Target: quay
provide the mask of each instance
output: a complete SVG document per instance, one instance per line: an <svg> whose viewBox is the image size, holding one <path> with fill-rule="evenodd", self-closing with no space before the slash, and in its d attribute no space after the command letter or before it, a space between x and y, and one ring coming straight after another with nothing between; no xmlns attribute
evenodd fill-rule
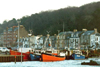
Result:
<svg viewBox="0 0 100 67"><path fill-rule="evenodd" d="M21 60L21 55L0 55L0 62L20 62ZM23 58L24 54L22 57L22 62L23 60Z"/></svg>

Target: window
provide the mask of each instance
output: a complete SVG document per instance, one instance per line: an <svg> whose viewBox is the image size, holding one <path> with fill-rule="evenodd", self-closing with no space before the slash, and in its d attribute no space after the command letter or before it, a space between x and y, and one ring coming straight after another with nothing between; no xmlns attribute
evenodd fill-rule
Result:
<svg viewBox="0 0 100 67"><path fill-rule="evenodd" d="M63 39L65 39L65 36L63 34Z"/></svg>
<svg viewBox="0 0 100 67"><path fill-rule="evenodd" d="M78 42L78 39L74 40L77 42Z"/></svg>
<svg viewBox="0 0 100 67"><path fill-rule="evenodd" d="M13 40L16 40L16 38L13 38Z"/></svg>
<svg viewBox="0 0 100 67"><path fill-rule="evenodd" d="M90 35L90 33L87 34Z"/></svg>
<svg viewBox="0 0 100 67"><path fill-rule="evenodd" d="M73 34L71 34L71 37L73 37Z"/></svg>
<svg viewBox="0 0 100 67"><path fill-rule="evenodd" d="M98 37L96 35L95 40L96 41L98 41Z"/></svg>
<svg viewBox="0 0 100 67"><path fill-rule="evenodd" d="M4 47L3 49L5 49Z"/></svg>
<svg viewBox="0 0 100 67"><path fill-rule="evenodd" d="M71 42L73 42L73 39L71 39Z"/></svg>
<svg viewBox="0 0 100 67"><path fill-rule="evenodd" d="M74 36L75 38L75 35Z"/></svg>
<svg viewBox="0 0 100 67"><path fill-rule="evenodd" d="M76 35L78 38L78 33Z"/></svg>
<svg viewBox="0 0 100 67"><path fill-rule="evenodd" d="M97 36L97 40L98 42L98 38Z"/></svg>

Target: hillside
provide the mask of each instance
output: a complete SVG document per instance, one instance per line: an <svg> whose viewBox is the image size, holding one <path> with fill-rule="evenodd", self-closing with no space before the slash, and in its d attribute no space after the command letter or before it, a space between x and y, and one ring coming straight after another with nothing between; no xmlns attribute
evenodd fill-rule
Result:
<svg viewBox="0 0 100 67"><path fill-rule="evenodd" d="M94 30L92 29L97 28L100 33L100 27L99 29L100 25L100 2L93 2L95 3L90 3L82 6L80 7L69 7L57 10L51 11L47 11L34 14L33 14L30 16L25 16L20 19L17 20L21 20L21 24L25 26L25 27L28 32L30 28L31 29L33 30L33 34L36 35L43 34L41 35L45 35L48 33L45 31L50 31L51 36L52 35L57 34L57 30L63 31L63 22L64 24L64 30L66 31L70 31L68 30L72 31L74 29L78 29L76 30L80 31L84 28L87 28L89 30ZM7 22L8 21L4 21L3 24L0 24L0 33L2 33L5 28L6 30L6 27L10 27L14 25L18 25L17 24L16 20L17 21L14 17L13 19Z"/></svg>

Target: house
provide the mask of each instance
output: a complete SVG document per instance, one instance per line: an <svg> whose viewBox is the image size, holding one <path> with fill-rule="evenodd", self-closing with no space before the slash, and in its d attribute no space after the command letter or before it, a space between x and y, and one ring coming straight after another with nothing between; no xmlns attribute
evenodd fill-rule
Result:
<svg viewBox="0 0 100 67"><path fill-rule="evenodd" d="M63 49L65 44L64 44L66 41L65 42L66 38L65 40L66 32L61 32L57 35L56 40L57 38L55 46L57 48Z"/></svg>
<svg viewBox="0 0 100 67"><path fill-rule="evenodd" d="M31 36L30 39L31 46L33 46L35 48L41 48L41 44L43 43L42 40L40 40L42 36L43 35L38 35L36 36Z"/></svg>
<svg viewBox="0 0 100 67"><path fill-rule="evenodd" d="M95 44L96 48L100 49L100 33L96 33L95 36Z"/></svg>
<svg viewBox="0 0 100 67"><path fill-rule="evenodd" d="M44 45L44 41L45 43L46 36L41 36L38 40L41 47L41 49Z"/></svg>
<svg viewBox="0 0 100 67"><path fill-rule="evenodd" d="M99 43L99 33L98 33L96 28L93 29L95 30L89 30L88 32L86 29L84 33L82 33L81 38L81 43L80 41L81 45L83 45L84 50L85 49L90 48L88 47L95 48L96 47L96 43L100 44Z"/></svg>
<svg viewBox="0 0 100 67"><path fill-rule="evenodd" d="M79 48L80 46L80 37L79 37L81 32L79 31L76 30L78 29L74 29L72 33L71 32L70 36L67 37L67 48L74 49L81 49Z"/></svg>
<svg viewBox="0 0 100 67"><path fill-rule="evenodd" d="M73 32L69 31L67 32L61 32L57 35L56 48L60 47L58 48L63 49L68 48L70 43L69 42L69 38L73 36Z"/></svg>
<svg viewBox="0 0 100 67"><path fill-rule="evenodd" d="M19 40L19 47L29 47L30 46L29 43L30 45L29 41L29 37L20 37ZM18 40L17 38L16 45L14 45L14 47L18 47L17 43L18 45ZM13 46L13 45L12 44L12 46Z"/></svg>
<svg viewBox="0 0 100 67"><path fill-rule="evenodd" d="M72 37L69 38L70 45L71 47L69 48L76 49L80 49L80 35L82 32L81 31L77 31L77 29L74 29L73 32Z"/></svg>
<svg viewBox="0 0 100 67"><path fill-rule="evenodd" d="M4 35L4 45L9 46L14 45L16 43L18 36L18 26L14 26L9 28L7 26L6 31L5 29L3 33ZM28 32L26 31L24 26L22 25L20 25L19 28L19 38L24 37L28 37Z"/></svg>

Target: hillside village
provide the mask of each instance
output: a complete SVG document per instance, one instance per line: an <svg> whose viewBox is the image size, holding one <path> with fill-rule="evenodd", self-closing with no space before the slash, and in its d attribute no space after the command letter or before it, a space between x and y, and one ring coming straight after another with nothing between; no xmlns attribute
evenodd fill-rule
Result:
<svg viewBox="0 0 100 67"><path fill-rule="evenodd" d="M95 67L100 66L100 1L96 0L86 1L72 0L74 1L68 0L42 0L19 0L21 1L16 0L2 1L4 0L0 1L1 10L0 27L0 67L19 67L17 66L24 67L89 67L87 66L91 67L91 66Z"/></svg>
<svg viewBox="0 0 100 67"><path fill-rule="evenodd" d="M74 49L80 49L84 50L85 49L90 49L88 48L93 49L99 49L100 47L100 34L96 28L94 28L94 30L81 29L83 30L81 31L77 31L79 30L75 29L72 31L70 31L58 32L58 34L54 34L53 36L49 36L51 40L51 45L54 49L55 48L59 47L59 49L69 49L67 48ZM43 36L42 34L38 35L34 35L34 32L33 30L33 33L30 29L30 33L29 33L26 31L24 26L22 25L20 25L19 30L19 43L20 47L28 47L39 48L43 48L44 44L46 47L50 47L48 44L50 43L45 43L47 36ZM5 31L4 29L4 32L0 34L0 46L11 47L16 47L17 49L18 45L18 26L14 26L9 28L7 27ZM31 34L33 34L33 35L28 35ZM48 34L50 35L50 33Z"/></svg>

